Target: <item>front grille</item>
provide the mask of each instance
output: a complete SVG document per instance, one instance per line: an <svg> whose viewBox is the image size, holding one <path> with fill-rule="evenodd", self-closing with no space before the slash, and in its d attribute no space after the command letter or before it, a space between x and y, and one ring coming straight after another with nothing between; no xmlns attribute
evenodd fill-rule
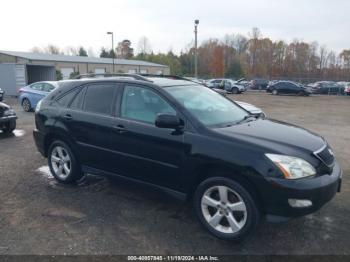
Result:
<svg viewBox="0 0 350 262"><path fill-rule="evenodd" d="M332 151L328 145L326 145L319 150L314 152L315 156L320 159L323 163L327 165L328 167L333 166L335 158L334 159L334 155Z"/></svg>

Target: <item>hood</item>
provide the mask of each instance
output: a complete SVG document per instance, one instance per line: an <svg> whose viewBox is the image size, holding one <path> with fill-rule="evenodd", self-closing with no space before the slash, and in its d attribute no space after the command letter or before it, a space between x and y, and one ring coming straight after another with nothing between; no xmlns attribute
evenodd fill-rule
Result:
<svg viewBox="0 0 350 262"><path fill-rule="evenodd" d="M300 127L275 120L263 119L257 119L259 120L223 128L214 128L215 132L219 133L228 137L242 140L268 148L274 151L283 150L287 147L295 149L302 149L313 152L321 148L326 143L323 138L318 135Z"/></svg>

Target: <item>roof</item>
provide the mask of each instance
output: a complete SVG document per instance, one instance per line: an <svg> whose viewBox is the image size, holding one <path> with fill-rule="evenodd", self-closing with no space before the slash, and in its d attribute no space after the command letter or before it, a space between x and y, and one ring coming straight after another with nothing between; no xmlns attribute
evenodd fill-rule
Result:
<svg viewBox="0 0 350 262"><path fill-rule="evenodd" d="M178 86L182 86L197 85L201 85L193 82L189 80L175 79L173 79L161 77L146 77L153 82L153 84L157 85L161 87Z"/></svg>
<svg viewBox="0 0 350 262"><path fill-rule="evenodd" d="M66 80L62 80L55 82L61 86L75 86L82 85L88 83L112 82L116 81L129 82L129 83L150 84L155 85L161 88L173 86L189 86L193 85L196 86L201 85L190 81L182 80L176 80L167 78L157 77L147 77L151 82L139 80L135 79L131 77L124 77L120 76L120 77L97 78L72 79Z"/></svg>
<svg viewBox="0 0 350 262"><path fill-rule="evenodd" d="M111 58L103 58L89 57L77 56L61 55L57 55L37 53L26 52L12 51L1 51L0 49L0 53L7 55L19 57L30 60L51 61L67 62L84 63L90 63L109 64L113 63ZM144 61L139 60L117 59L114 59L114 63L117 65L129 65L162 67L166 67L168 66Z"/></svg>

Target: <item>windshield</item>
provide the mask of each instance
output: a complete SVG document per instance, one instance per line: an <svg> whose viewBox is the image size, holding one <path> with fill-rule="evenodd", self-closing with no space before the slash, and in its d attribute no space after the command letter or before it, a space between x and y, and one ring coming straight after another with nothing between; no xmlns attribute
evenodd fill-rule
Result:
<svg viewBox="0 0 350 262"><path fill-rule="evenodd" d="M232 102L216 92L209 89L209 88L202 86L173 86L171 87L166 87L165 90L183 106L197 119L203 124L207 126L216 126L232 124L236 123L248 116L247 112Z"/></svg>

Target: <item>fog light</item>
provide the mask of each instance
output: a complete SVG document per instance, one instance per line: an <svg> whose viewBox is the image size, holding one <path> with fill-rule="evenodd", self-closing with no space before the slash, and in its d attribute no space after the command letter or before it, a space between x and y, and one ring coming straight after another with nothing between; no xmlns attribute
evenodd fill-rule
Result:
<svg viewBox="0 0 350 262"><path fill-rule="evenodd" d="M288 199L288 202L291 207L300 208L308 207L312 206L312 201L308 200L294 199Z"/></svg>

